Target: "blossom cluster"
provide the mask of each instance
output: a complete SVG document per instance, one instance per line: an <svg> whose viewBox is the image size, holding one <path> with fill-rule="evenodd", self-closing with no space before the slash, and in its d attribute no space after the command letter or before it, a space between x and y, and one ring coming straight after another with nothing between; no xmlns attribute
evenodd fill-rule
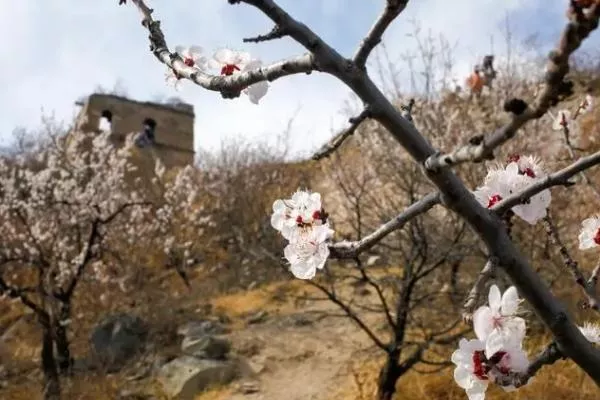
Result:
<svg viewBox="0 0 600 400"><path fill-rule="evenodd" d="M273 205L273 213L271 217L271 225L283 235L289 242L284 251L284 256L291 265L290 269L294 276L300 279L312 279L315 275L317 269L322 269L330 253L327 242L333 235L334 231L330 228L326 214L321 204L321 194L298 190L290 199L277 199Z"/></svg>
<svg viewBox="0 0 600 400"><path fill-rule="evenodd" d="M477 339L460 339L459 347L452 355L451 360L455 364L454 377L458 385L465 390L469 400L484 400L486 391L490 382L496 382L506 391L512 391L516 389L515 385L507 384L513 377L521 375L527 384L532 378L526 373L530 364L526 352L523 347L523 341L526 335L526 324L524 319L519 316L521 300L515 287L511 286L502 295L497 285L492 285L489 292L488 305L481 306L473 313L473 327ZM600 326L590 323L585 323L580 330L587 340L596 344L600 344Z"/></svg>
<svg viewBox="0 0 600 400"><path fill-rule="evenodd" d="M482 306L473 313L473 327L477 338L469 340L462 338L459 343L459 347L452 355L451 360L456 366L454 373L454 377L458 385L465 390L469 400L484 400L485 392L490 382L494 382L503 376L509 376L515 373L524 373L529 365L528 356L521 345L526 333L525 319L518 317L520 302L515 286L508 288L501 296L500 289L495 285L491 285L488 298L489 304ZM505 391L515 390L513 386L502 386Z"/></svg>
<svg viewBox="0 0 600 400"><path fill-rule="evenodd" d="M226 48L216 50L210 59L203 55L203 48L199 46L192 46L188 47L178 46L175 49L176 53L183 61L186 66L198 69L199 71L208 72L215 69L220 75L230 76L236 72L245 72L259 69L262 65L262 61L256 58L252 58L249 53ZM252 103L258 104L261 98L265 96L269 86L267 81L262 81L251 85L244 89L244 92ZM175 71L169 68L165 75L167 82L178 90L181 78Z"/></svg>
<svg viewBox="0 0 600 400"><path fill-rule="evenodd" d="M541 163L536 157L530 156L523 156L516 154L510 156L506 167L498 166L489 170L483 185L475 190L474 194L479 203L486 208L490 208L502 200L510 196L521 192L537 180L546 176ZM533 196L523 203L515 206L511 209L516 215L530 224L534 225L541 219L547 215L547 210L551 201L550 190L546 189Z"/></svg>

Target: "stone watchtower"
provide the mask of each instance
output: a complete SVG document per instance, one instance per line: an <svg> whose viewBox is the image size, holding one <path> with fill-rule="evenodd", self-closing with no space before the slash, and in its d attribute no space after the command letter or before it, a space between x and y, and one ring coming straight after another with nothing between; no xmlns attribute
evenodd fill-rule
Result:
<svg viewBox="0 0 600 400"><path fill-rule="evenodd" d="M111 131L111 138L116 145L122 145L129 134L142 132L145 124L153 127L154 137L154 145L150 148L140 148L141 152L150 151L161 160L167 168L182 167L193 163L194 159L194 110L191 104L175 101L168 103L162 103L142 102L111 94L102 94L94 93L83 101L75 103L82 107L77 120L77 127L80 132L93 133L107 130Z"/></svg>

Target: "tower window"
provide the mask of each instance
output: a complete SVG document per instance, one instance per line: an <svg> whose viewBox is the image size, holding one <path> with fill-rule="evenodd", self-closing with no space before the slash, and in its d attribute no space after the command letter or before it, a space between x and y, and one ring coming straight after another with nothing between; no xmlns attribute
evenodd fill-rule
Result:
<svg viewBox="0 0 600 400"><path fill-rule="evenodd" d="M146 118L143 122L143 129L144 133L149 140L149 141L153 143L155 139L155 135L156 121L150 118Z"/></svg>
<svg viewBox="0 0 600 400"><path fill-rule="evenodd" d="M144 147L147 145L153 145L155 142L155 135L156 121L150 118L146 118L143 122L142 127L142 132L138 136L136 140L136 144L140 147Z"/></svg>
<svg viewBox="0 0 600 400"><path fill-rule="evenodd" d="M101 114L101 117L99 121L98 128L101 132L111 131L112 125L112 119L113 115L111 111L107 110L103 110Z"/></svg>

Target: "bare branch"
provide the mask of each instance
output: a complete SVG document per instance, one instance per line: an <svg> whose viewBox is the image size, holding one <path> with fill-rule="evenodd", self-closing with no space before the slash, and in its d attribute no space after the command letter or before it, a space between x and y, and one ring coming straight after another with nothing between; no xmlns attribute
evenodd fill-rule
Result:
<svg viewBox="0 0 600 400"><path fill-rule="evenodd" d="M150 34L150 49L159 60L173 70L177 77L187 79L208 90L221 92L222 98L238 98L243 89L253 84L263 81L272 81L285 76L300 73L310 73L317 69L312 54L304 54L293 59L280 61L264 67L227 76L215 76L202 71L198 68L187 66L182 58L178 55L169 51L164 35L160 27L160 21L152 19L152 10L141 0L130 0L142 14L142 25L147 28Z"/></svg>
<svg viewBox="0 0 600 400"><path fill-rule="evenodd" d="M335 293L313 280L305 280L306 283L320 290L329 300L335 304L368 335L375 345L386 352L389 351L388 347L367 325L352 309L350 304L345 303L337 297Z"/></svg>
<svg viewBox="0 0 600 400"><path fill-rule="evenodd" d="M535 182L522 191L506 198L502 200L489 209L500 215L501 215L509 209L519 204L538 193L553 186L564 185L569 186L573 184L568 180L580 172L585 170L600 163L600 151L580 159L576 162Z"/></svg>
<svg viewBox="0 0 600 400"><path fill-rule="evenodd" d="M490 278L494 275L494 271L497 266L498 261L496 257L490 257L478 276L463 305L463 320L469 323L472 319L472 315L479 299L481 297L486 285Z"/></svg>
<svg viewBox="0 0 600 400"><path fill-rule="evenodd" d="M362 41L353 58L354 63L360 68L364 69L367 60L370 54L377 45L381 42L383 34L396 17L404 10L409 0L387 0L385 8L375 23L371 28L366 37Z"/></svg>
<svg viewBox="0 0 600 400"><path fill-rule="evenodd" d="M353 135L356 130L361 123L371 116L370 110L367 106L358 116L349 119L350 126L337 134L319 150L313 155L312 160L319 160L325 158L329 156L339 148L344 142L348 138Z"/></svg>
<svg viewBox="0 0 600 400"><path fill-rule="evenodd" d="M406 223L416 216L426 212L434 206L440 203L441 199L439 193L435 192L427 195L420 200L405 209L404 211L369 235L360 240L351 242L345 241L333 244L329 246L332 258L345 259L354 258L359 254L373 247L386 236L392 232L402 228Z"/></svg>
<svg viewBox="0 0 600 400"><path fill-rule="evenodd" d="M256 43L279 39L287 35L287 31L277 24L271 31L266 34L248 38L244 38L243 41L245 43Z"/></svg>
<svg viewBox="0 0 600 400"><path fill-rule="evenodd" d="M382 307L386 318L388 323L394 330L396 327L391 311L382 289L381 286L370 277L364 268L358 256L356 262L361 274L362 279L366 281L370 286L374 288L377 294Z"/></svg>
<svg viewBox="0 0 600 400"><path fill-rule="evenodd" d="M570 15L570 21L566 26L563 31L557 47L549 54L546 69L545 84L535 101L533 108L526 108L521 114L513 115L509 123L481 140L474 143L470 143L448 154L435 154L428 158L424 164L427 170L432 171L470 161L477 162L492 158L494 149L500 146L513 137L521 127L530 121L542 117L552 105L556 104L558 97L570 89L569 85L565 84L564 79L569 70L569 57L575 50L579 48L582 42L593 30L597 28L600 15L600 4L596 3L590 9L589 13L584 18L576 17L572 11Z"/></svg>
<svg viewBox="0 0 600 400"><path fill-rule="evenodd" d="M564 264L567 268L575 280L576 284L581 287L584 293L587 298L586 307L599 311L600 309L600 300L596 294L595 285L589 285L579 267L577 261L575 261L562 241L560 237L557 229L549 214L543 219L546 232L550 239L558 248ZM592 274L593 277L596 270ZM594 279L590 278L591 282Z"/></svg>

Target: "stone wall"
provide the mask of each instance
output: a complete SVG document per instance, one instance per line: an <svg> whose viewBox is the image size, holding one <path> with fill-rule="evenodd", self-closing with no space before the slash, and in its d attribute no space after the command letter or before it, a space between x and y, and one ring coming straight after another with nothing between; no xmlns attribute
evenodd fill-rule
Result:
<svg viewBox="0 0 600 400"><path fill-rule="evenodd" d="M175 105L145 102L141 102L110 94L91 94L83 105L77 124L78 130L86 132L94 132L98 130L100 120L103 112L108 110L112 115L112 128L114 144L123 143L126 136L134 132L141 132L142 124L145 119L150 118L156 122L155 138L156 142L156 153L167 167L182 166L193 163L194 157L194 139L193 134L194 114L192 105L183 103Z"/></svg>

